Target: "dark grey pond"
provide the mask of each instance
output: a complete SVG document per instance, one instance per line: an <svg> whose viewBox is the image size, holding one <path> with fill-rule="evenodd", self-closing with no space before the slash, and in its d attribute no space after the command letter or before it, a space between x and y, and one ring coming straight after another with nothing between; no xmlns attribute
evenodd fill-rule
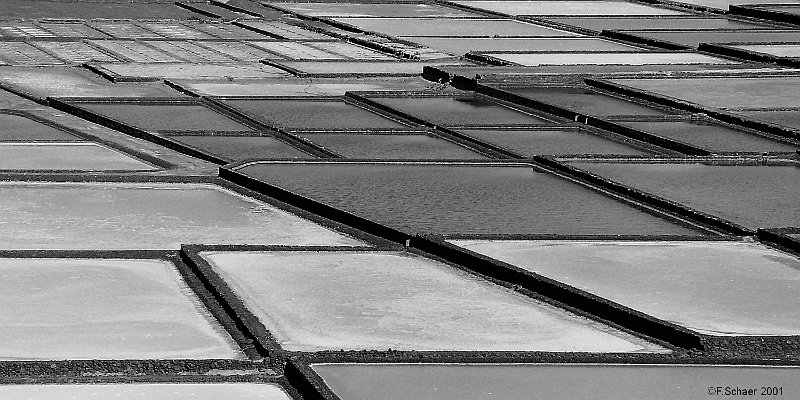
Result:
<svg viewBox="0 0 800 400"><path fill-rule="evenodd" d="M465 96L418 98L373 98L373 100L381 104L386 105L394 109L442 126L460 126L477 125L484 126L529 125L552 124L552 122L494 102L470 95Z"/></svg>
<svg viewBox="0 0 800 400"><path fill-rule="evenodd" d="M720 152L793 152L800 147L787 143L771 140L764 137L720 125L697 122L689 122L671 121L669 122L621 122L620 124L668 138L680 141L713 151Z"/></svg>
<svg viewBox="0 0 800 400"><path fill-rule="evenodd" d="M212 110L199 105L166 105L118 104L84 103L78 105L81 107L124 123L143 129L153 131L165 130L186 131L250 131L250 128Z"/></svg>
<svg viewBox="0 0 800 400"><path fill-rule="evenodd" d="M49 141L72 142L81 141L82 139L63 131L24 117L16 115L0 114L0 141L20 141L24 142L41 141Z"/></svg>
<svg viewBox="0 0 800 400"><path fill-rule="evenodd" d="M503 147L525 156L539 155L594 154L646 155L652 153L623 143L582 131L570 130L538 130L522 131L500 130L467 130L462 129L458 131L485 142Z"/></svg>
<svg viewBox="0 0 800 400"><path fill-rule="evenodd" d="M398 122L356 106L340 101L304 101L282 100L226 100L225 103L259 119L268 124L288 128L325 129L365 129L402 128L407 127Z"/></svg>
<svg viewBox="0 0 800 400"><path fill-rule="evenodd" d="M507 88L506 91L525 97L561 107L576 112L594 116L637 115L667 115L666 111L627 101L587 90L566 88Z"/></svg>
<svg viewBox="0 0 800 400"><path fill-rule="evenodd" d="M522 166L427 165L423 164L357 164L323 163L318 164L256 163L239 168L241 173L344 210L408 232L496 234L502 233L513 234L675 234L696 235L700 233L631 207L566 180Z"/></svg>
<svg viewBox="0 0 800 400"><path fill-rule="evenodd" d="M698 164L627 164L605 163L571 163L577 167L598 174L611 180L625 184L731 221L752 229L773 227L800 226L800 183L800 168L788 166L717 166Z"/></svg>
<svg viewBox="0 0 800 400"><path fill-rule="evenodd" d="M620 79L613 82L639 89L695 103L709 107L745 108L780 107L800 107L800 96L795 95L800 91L800 77L741 78L723 78L652 79Z"/></svg>
<svg viewBox="0 0 800 400"><path fill-rule="evenodd" d="M335 133L331 134L321 133L300 133L301 136L313 142L345 157L352 158L387 159L485 159L485 156L446 140L423 134L376 135Z"/></svg>
<svg viewBox="0 0 800 400"><path fill-rule="evenodd" d="M253 158L269 159L274 158L315 158L275 138L267 136L210 136L184 135L182 136L170 136L169 138L196 148L220 158L232 161Z"/></svg>
<svg viewBox="0 0 800 400"><path fill-rule="evenodd" d="M649 5L619 1L586 1L554 0L534 1L521 0L514 1L476 0L468 0L464 1L455 1L455 3L490 11L512 15L602 15L606 16L623 15L679 15L688 13L675 10L654 7Z"/></svg>
<svg viewBox="0 0 800 400"><path fill-rule="evenodd" d="M311 367L342 400L370 400L374 399L395 400L483 400L556 399L683 400L707 398L710 387L737 388L783 387L785 392L797 393L800 389L796 376L800 371L795 367L778 367L651 365L621 365L599 364L592 365L568 364L315 364Z"/></svg>

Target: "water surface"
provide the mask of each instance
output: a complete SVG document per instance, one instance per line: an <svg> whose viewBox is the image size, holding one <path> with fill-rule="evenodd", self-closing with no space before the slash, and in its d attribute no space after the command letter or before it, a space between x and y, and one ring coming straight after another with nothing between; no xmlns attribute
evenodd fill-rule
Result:
<svg viewBox="0 0 800 400"><path fill-rule="evenodd" d="M552 53L548 54L530 53L492 53L490 56L503 60L520 64L526 66L553 65L612 65L616 64L625 65L685 64L732 64L736 62L715 57L693 53L635 53L625 52L623 53Z"/></svg>
<svg viewBox="0 0 800 400"><path fill-rule="evenodd" d="M736 223L751 229L774 227L800 226L800 184L800 168L788 166L716 166L697 164L625 164L603 163L571 163L577 167L616 181Z"/></svg>
<svg viewBox="0 0 800 400"><path fill-rule="evenodd" d="M169 138L191 146L218 157L231 161L252 158L270 159L275 158L314 158L314 157L295 148L275 138L267 136L208 136L186 135L184 136L170 136Z"/></svg>
<svg viewBox="0 0 800 400"><path fill-rule="evenodd" d="M367 110L341 101L304 101L282 100L226 100L224 102L269 124L289 128L324 129L358 129L405 128L403 124Z"/></svg>
<svg viewBox="0 0 800 400"><path fill-rule="evenodd" d="M543 154L547 155L586 154L599 154L644 155L652 153L629 145L586 132L570 130L537 130L523 131L501 130L471 130L459 129L459 132L488 143L506 148L524 156L530 156Z"/></svg>
<svg viewBox="0 0 800 400"><path fill-rule="evenodd" d="M210 109L200 105L174 105L164 104L158 105L124 104L83 103L78 106L132 126L151 131L167 130L184 131L250 131L250 128Z"/></svg>
<svg viewBox="0 0 800 400"><path fill-rule="evenodd" d="M564 88L509 88L504 90L524 97L562 107L572 111L597 116L630 115L664 115L669 113L665 111L588 90Z"/></svg>
<svg viewBox="0 0 800 400"><path fill-rule="evenodd" d="M447 233L520 234L550 233L555 234L679 234L696 235L700 233L631 207L566 180L525 167L393 164L251 164L238 170L244 174L381 223L411 232Z"/></svg>
<svg viewBox="0 0 800 400"><path fill-rule="evenodd" d="M530 125L549 124L553 122L487 100L469 95L464 96L422 98L395 98L391 97L370 99L379 103L430 122L445 126L472 125L497 125L501 126L512 125Z"/></svg>
<svg viewBox="0 0 800 400"><path fill-rule="evenodd" d="M662 348L501 287L446 265L408 253L394 252L205 252L201 253L212 265L281 344L284 349L298 351L381 349L412 350L528 350L605 352L668 351Z"/></svg>
<svg viewBox="0 0 800 400"><path fill-rule="evenodd" d="M349 134L335 133L331 134L319 133L301 133L300 136L310 140L314 143L345 157L350 158L385 159L486 159L487 157L459 145L446 140L422 134L418 135L405 134L391 135L383 134L379 135Z"/></svg>
<svg viewBox="0 0 800 400"><path fill-rule="evenodd" d="M433 37L401 37L401 39L408 40L444 52L458 55L462 55L472 51L480 52L485 51L585 51L589 52L604 51L618 51L635 50L637 47L591 37L559 38L455 38Z"/></svg>
<svg viewBox="0 0 800 400"><path fill-rule="evenodd" d="M799 148L791 144L773 140L757 135L733 129L726 126L694 122L672 121L668 122L620 122L620 124L660 136L679 141L717 152L793 152Z"/></svg>
<svg viewBox="0 0 800 400"><path fill-rule="evenodd" d="M22 116L6 114L0 114L0 141L5 142L18 141L23 142L46 141L73 142L81 141L82 139L66 132Z"/></svg>
<svg viewBox="0 0 800 400"><path fill-rule="evenodd" d="M797 393L800 389L796 379L798 367L776 367L637 365L502 364L315 364L311 367L342 400L368 400L373 399L396 400L414 399L421 400L514 400L531 398L552 399L686 400L709 398L709 388L719 386L724 394L725 387L738 388L784 387L784 393Z"/></svg>

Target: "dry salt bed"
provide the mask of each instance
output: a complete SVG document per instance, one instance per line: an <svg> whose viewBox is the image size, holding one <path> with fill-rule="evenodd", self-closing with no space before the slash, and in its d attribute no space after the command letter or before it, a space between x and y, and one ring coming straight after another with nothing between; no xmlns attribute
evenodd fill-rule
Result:
<svg viewBox="0 0 800 400"><path fill-rule="evenodd" d="M231 82L219 81L186 81L178 80L172 81L200 95L213 96L289 96L293 97L310 96L342 96L348 91L412 90L425 90L435 86L435 84L417 77L413 78L387 78L337 79L333 80L317 79L310 81L306 79L288 80L239 80Z"/></svg>
<svg viewBox="0 0 800 400"><path fill-rule="evenodd" d="M292 351L351 350L373 349L461 351L487 350L619 352L668 352L668 350L501 287L449 266L407 253L395 252L204 252L200 253L267 328L284 349Z"/></svg>
<svg viewBox="0 0 800 400"><path fill-rule="evenodd" d="M473 1L453 1L453 3L483 10L512 15L564 15L568 16L583 15L599 15L610 16L633 15L646 15L650 16L663 15L686 15L686 12L654 7L625 1L571 1L567 0L551 1L498 1L494 0L488 1Z"/></svg>
<svg viewBox="0 0 800 400"><path fill-rule="evenodd" d="M321 3L311 2L305 3L271 2L265 4L305 16L322 17L436 17L440 18L455 17L480 17L480 15L457 9L431 4L417 4L391 3L369 4L345 3Z"/></svg>
<svg viewBox="0 0 800 400"><path fill-rule="evenodd" d="M641 48L611 41L590 37L533 38L466 38L444 37L400 37L400 38L444 52L458 55L462 55L471 52L514 51L576 51L591 52L614 51L633 51Z"/></svg>
<svg viewBox="0 0 800 400"><path fill-rule="evenodd" d="M92 143L0 143L0 169L55 170L71 170L104 171L118 170L141 171L157 170L158 168L117 151Z"/></svg>
<svg viewBox="0 0 800 400"><path fill-rule="evenodd" d="M150 183L61 183L1 182L0 190L0 249L178 249L182 243L226 244L346 245L361 245L359 241L330 230L271 206L210 184Z"/></svg>
<svg viewBox="0 0 800 400"><path fill-rule="evenodd" d="M35 259L1 258L0 263L0 302L14 306L0 309L0 360L111 359L244 358L233 341L212 318L181 279L171 262L154 260L93 259Z"/></svg>
<svg viewBox="0 0 800 400"><path fill-rule="evenodd" d="M272 384L240 383L207 383L203 384L185 383L145 383L141 384L112 384L36 385L0 385L0 398L7 400L79 400L88 399L105 400L109 399L122 400L271 400L288 400L292 399L279 387Z"/></svg>
<svg viewBox="0 0 800 400"><path fill-rule="evenodd" d="M43 68L17 67L0 67L0 82L14 87L20 90L42 98L50 96L61 97L183 97L182 94L161 83L113 84L107 80L98 76L87 70L81 68L47 67Z"/></svg>
<svg viewBox="0 0 800 400"><path fill-rule="evenodd" d="M724 396L725 388L755 389L756 394L762 393L761 388L782 388L783 396L800 392L800 385L796 379L800 369L792 367L775 367L638 365L501 364L311 364L312 368L341 400L363 400L372 399L395 400L407 399L428 400L483 400L554 399L683 400L709 398L720 387L720 396Z"/></svg>
<svg viewBox="0 0 800 400"><path fill-rule="evenodd" d="M549 54L531 53L491 53L489 56L502 60L519 64L525 66L556 65L646 65L669 64L738 64L737 62L695 53L632 53L628 52L622 53L598 53L590 54L589 53L553 53Z"/></svg>
<svg viewBox="0 0 800 400"><path fill-rule="evenodd" d="M748 45L729 45L733 48L768 54L778 57L791 57L795 58L800 57L800 45L794 44L752 44Z"/></svg>
<svg viewBox="0 0 800 400"><path fill-rule="evenodd" d="M393 36L410 36L431 37L452 36L475 37L501 37L505 36L518 37L577 37L582 35L575 33L509 19L469 19L405 18L332 18L337 22L354 26L365 31L371 31Z"/></svg>
<svg viewBox="0 0 800 400"><path fill-rule="evenodd" d="M708 7L724 10L728 10L730 5L764 4L768 3L771 4L780 4L784 3L789 4L796 4L798 0L680 0L679 3L684 3Z"/></svg>
<svg viewBox="0 0 800 400"><path fill-rule="evenodd" d="M687 164L584 163L575 162L570 164L608 179L684 205L689 207L733 222L750 229L777 227L800 226L800 184L800 168L793 166L758 166Z"/></svg>
<svg viewBox="0 0 800 400"><path fill-rule="evenodd" d="M237 78L264 78L289 76L289 74L276 68L261 64L201 64L179 63L162 63L146 64L128 63L118 64L108 63L99 65L100 69L117 79L126 80L144 79L149 80L172 79L203 79L214 78L218 79Z"/></svg>
<svg viewBox="0 0 800 400"><path fill-rule="evenodd" d="M631 242L454 240L454 244L573 286L658 318L710 335L800 335L800 259L758 244L735 242Z"/></svg>

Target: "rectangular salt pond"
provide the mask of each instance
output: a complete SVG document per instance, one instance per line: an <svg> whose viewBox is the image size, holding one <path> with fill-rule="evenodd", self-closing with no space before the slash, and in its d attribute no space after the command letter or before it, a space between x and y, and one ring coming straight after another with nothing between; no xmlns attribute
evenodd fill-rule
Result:
<svg viewBox="0 0 800 400"><path fill-rule="evenodd" d="M749 389L765 387L782 387L784 396L800 392L797 376L800 371L797 367L721 366L693 365L531 364L311 364L312 370L317 373L341 400L371 399L394 400L515 400L532 398L553 400L598 399L637 400L694 400L711 397L709 389L721 388L720 397L725 393L725 388L737 388Z"/></svg>
<svg viewBox="0 0 800 400"><path fill-rule="evenodd" d="M623 1L578 1L562 0L554 1L550 0L536 1L525 0L521 1L477 1L469 0L467 1L454 1L454 3L466 6L509 15L564 15L568 16L583 15L604 15L608 16L625 15L686 15L689 13Z"/></svg>
<svg viewBox="0 0 800 400"><path fill-rule="evenodd" d="M237 169L240 173L352 213L411 233L420 232L443 234L573 234L601 235L620 234L655 235L659 234L698 235L702 233L636 209L572 182L537 170L529 166L483 166L455 164L329 163L302 164L282 163L252 163Z"/></svg>
<svg viewBox="0 0 800 400"><path fill-rule="evenodd" d="M741 115L754 120L762 121L782 126L797 130L800 130L800 111L797 109L787 109L783 110L742 110L733 111L733 113Z"/></svg>
<svg viewBox="0 0 800 400"><path fill-rule="evenodd" d="M35 142L39 141L56 142L75 142L84 140L78 137L61 130L39 122L29 118L17 115L7 114L0 113L0 142Z"/></svg>
<svg viewBox="0 0 800 400"><path fill-rule="evenodd" d="M463 55L469 52L514 51L581 51L588 52L611 51L622 51L640 49L637 47L602 39L587 37L565 38L453 38L431 37L400 37L403 39L447 53L458 55Z"/></svg>
<svg viewBox="0 0 800 400"><path fill-rule="evenodd" d="M729 45L730 47L745 50L766 54L778 57L785 57L800 58L800 44L753 44L747 45L741 44L743 45Z"/></svg>
<svg viewBox="0 0 800 400"><path fill-rule="evenodd" d="M106 72L117 80L124 81L174 79L199 79L258 78L283 77L290 75L286 72L268 65L251 63L229 64L202 64L180 63L147 64L133 63L121 63L117 64L106 63L98 65L100 69Z"/></svg>
<svg viewBox="0 0 800 400"><path fill-rule="evenodd" d="M151 400L155 399L188 400L292 400L281 387L273 384L255 383L116 383L114 384L93 384L35 385L31 384L13 385L0 385L0 397L6 400L25 400L82 399L103 400L107 399L124 400Z"/></svg>
<svg viewBox="0 0 800 400"><path fill-rule="evenodd" d="M695 17L677 18L608 17L589 18L547 18L548 21L559 23L599 32L605 30L688 30L711 29L760 29L770 28L770 25L724 18L699 18Z"/></svg>
<svg viewBox="0 0 800 400"><path fill-rule="evenodd" d="M0 360L111 359L245 358L232 339L200 304L198 299L185 284L171 262L159 260L36 258L32 259L0 258L0 274L3 278L0 284L0 303L14 306L0 308Z"/></svg>
<svg viewBox="0 0 800 400"><path fill-rule="evenodd" d="M657 318L674 323L706 335L800 335L800 259L759 244L739 242L623 242L472 240L453 240L454 244L578 288Z"/></svg>
<svg viewBox="0 0 800 400"><path fill-rule="evenodd" d="M667 122L619 122L619 124L660 136L686 143L716 152L793 152L800 148L792 144L769 139L765 137L720 125L705 123L682 121L671 121Z"/></svg>
<svg viewBox="0 0 800 400"><path fill-rule="evenodd" d="M292 129L402 129L408 127L399 122L343 101L315 101L305 100L301 101L287 100L224 100L223 102L270 125Z"/></svg>
<svg viewBox="0 0 800 400"><path fill-rule="evenodd" d="M656 116L669 114L666 111L589 90L565 88L531 87L522 87L518 88L502 88L506 91L520 96L560 107L579 113L595 116L640 115Z"/></svg>
<svg viewBox="0 0 800 400"><path fill-rule="evenodd" d="M795 95L800 91L800 77L764 77L760 78L697 78L675 79L614 79L615 83L695 103L708 107L746 108L787 107L800 107L800 96Z"/></svg>
<svg viewBox="0 0 800 400"><path fill-rule="evenodd" d="M513 36L520 37L559 37L582 36L575 33L509 19L492 19L422 18L333 18L334 21L354 26L362 30L376 32L393 36L415 36L428 37L447 36L480 37Z"/></svg>
<svg viewBox="0 0 800 400"><path fill-rule="evenodd" d="M6 84L44 100L47 96L54 97L183 97L184 95L159 82L146 83L113 84L107 80L83 68L67 68L49 67L33 68L11 67L0 67L0 81Z"/></svg>
<svg viewBox="0 0 800 400"><path fill-rule="evenodd" d="M486 159L487 157L452 142L424 134L382 134L372 135L368 134L324 133L310 133L297 133L316 144L347 158L378 159Z"/></svg>
<svg viewBox="0 0 800 400"><path fill-rule="evenodd" d="M330 79L320 78L309 83L307 79L285 80L238 80L233 82L225 81L172 81L186 88L199 95L218 96L283 96L296 97L319 96L342 96L348 91L412 90L424 91L431 90L432 83L419 77L403 77L387 78L334 78Z"/></svg>
<svg viewBox="0 0 800 400"><path fill-rule="evenodd" d="M184 135L182 136L169 136L169 138L185 144L217 157L231 161L235 161L250 158L270 159L279 158L315 158L310 155L295 148L288 144L273 137L265 136L212 136Z"/></svg>
<svg viewBox="0 0 800 400"><path fill-rule="evenodd" d="M0 169L17 170L71 170L94 171L115 171L119 170L132 171L153 171L159 168L112 149L93 143L0 143Z"/></svg>
<svg viewBox="0 0 800 400"><path fill-rule="evenodd" d="M468 126L472 125L483 126L500 126L556 124L548 120L492 101L481 97L470 95L462 96L458 95L451 97L370 97L370 100L441 126Z"/></svg>
<svg viewBox="0 0 800 400"><path fill-rule="evenodd" d="M577 162L572 165L609 179L647 192L744 226L750 229L793 226L800 226L800 184L800 168L792 166L719 166L699 164L644 164L622 163L583 163Z"/></svg>
<svg viewBox="0 0 800 400"><path fill-rule="evenodd" d="M395 62L373 61L350 61L331 62L321 61L279 61L280 65L290 69L296 71L299 76L309 76L332 77L341 76L345 77L362 76L417 76L421 75L425 66L455 65L472 65L471 63L463 61L442 61L417 62L411 61Z"/></svg>
<svg viewBox="0 0 800 400"><path fill-rule="evenodd" d="M123 123L148 131L227 131L231 132L244 131L250 131L250 128L230 118L201 105L183 104L153 104L127 103L75 103L80 107Z"/></svg>
<svg viewBox="0 0 800 400"><path fill-rule="evenodd" d="M374 349L456 351L492 350L618 352L670 352L660 347L499 286L447 265L405 252L329 252L295 251L289 252L204 252L200 253L267 328L284 349L292 351L353 350Z"/></svg>
<svg viewBox="0 0 800 400"><path fill-rule="evenodd" d="M434 4L418 3L379 3L375 4L337 3L317 3L311 2L295 3L272 2L264 4L305 16L318 17L435 17L442 18L465 17L480 17L480 15L457 9Z"/></svg>
<svg viewBox="0 0 800 400"><path fill-rule="evenodd" d="M574 130L475 130L458 129L461 133L484 142L503 147L526 157L538 155L605 154L626 155L643 155L652 154L652 152L642 150L625 143L582 131Z"/></svg>
<svg viewBox="0 0 800 400"><path fill-rule="evenodd" d="M178 249L181 244L276 244L299 245L360 245L360 242L263 203L210 184L134 183L59 183L1 182L0 190L0 249Z"/></svg>
<svg viewBox="0 0 800 400"><path fill-rule="evenodd" d="M751 42L796 42L800 41L800 31L796 30L773 30L769 29L761 30L744 29L742 30L683 30L661 31L635 30L624 31L627 34L632 34L636 36L674 43L696 48L700 43L728 43Z"/></svg>
<svg viewBox="0 0 800 400"><path fill-rule="evenodd" d="M646 65L669 64L739 64L736 62L696 53L655 53L633 53L629 52L617 53L573 53L565 52L563 53L489 53L492 57L526 66L555 65Z"/></svg>

